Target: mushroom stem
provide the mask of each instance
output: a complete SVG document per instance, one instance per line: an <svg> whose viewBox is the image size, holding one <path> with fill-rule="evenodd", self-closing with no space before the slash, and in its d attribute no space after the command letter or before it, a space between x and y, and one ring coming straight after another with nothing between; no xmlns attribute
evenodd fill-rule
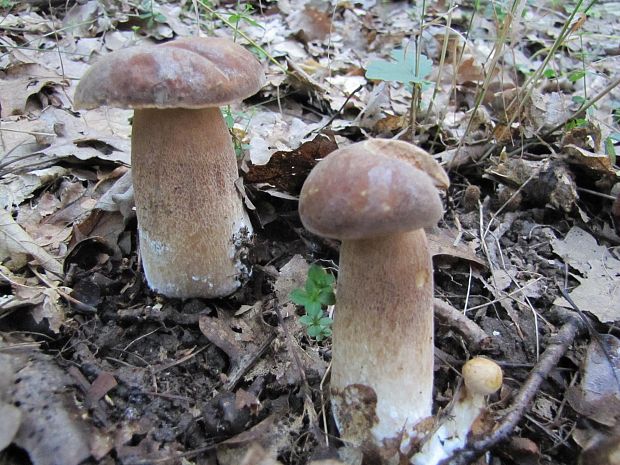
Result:
<svg viewBox="0 0 620 465"><path fill-rule="evenodd" d="M135 109L133 123L132 154L133 177L140 241L140 250L146 278L151 288L170 297L200 297L211 298L229 295L239 287L241 278L249 271L240 259L241 247L251 235L252 228L235 185L238 175L236 159L229 132L218 107L199 109Z"/></svg>
<svg viewBox="0 0 620 465"><path fill-rule="evenodd" d="M424 229L418 229L408 232L355 240L347 239L343 241L340 252L340 265L337 293L338 300L333 327L333 360L331 380L335 417L343 439L354 441L360 437L354 422L347 422L351 412L345 411L350 407L358 411L359 407L343 401L342 392L347 386L359 384L371 387L375 392L377 401L376 410L377 422L371 428L372 440L380 448L385 439L407 440L412 433L412 428L421 420L431 415L433 380L433 287L432 264Z"/></svg>

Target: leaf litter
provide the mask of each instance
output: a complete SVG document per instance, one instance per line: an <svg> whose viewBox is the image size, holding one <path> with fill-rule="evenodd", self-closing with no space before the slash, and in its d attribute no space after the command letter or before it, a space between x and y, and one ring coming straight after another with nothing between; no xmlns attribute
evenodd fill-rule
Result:
<svg viewBox="0 0 620 465"><path fill-rule="evenodd" d="M615 154L620 137L617 45L610 34L620 23L616 2L595 4L573 16L573 5L523 5L512 15L501 1L451 7L442 3L421 6L367 0L344 4L281 0L255 4L245 20L244 6L224 3L209 11L199 2L3 2L0 29L0 146L1 253L0 362L0 416L7 419L0 430L1 454L11 457L20 446L34 463L52 463L49 447L65 462L141 463L172 458L179 463L356 463L331 439L336 432L328 410L330 341L310 338L289 293L304 286L310 262L332 267L339 244L309 234L298 221L296 199L302 182L317 161L336 148L370 136L412 138L451 169L453 187L445 199L446 217L432 236L436 290L436 407L446 407L458 381L453 369L478 353L500 361L509 380L496 400L498 412L512 403L569 315L587 319L599 338L575 337L536 394L510 440L491 449L497 463L519 463L524 457L547 464L613 464L618 442L616 326L619 320L618 216L611 208L620 180ZM199 31L231 36L268 52L278 65L263 56L269 85L246 105L233 108L245 197L258 230L251 258L255 270L249 283L231 298L213 302L192 299L182 302L157 296L146 288L139 263L130 167L131 111L106 108L75 113L71 97L82 74L100 55L132 45L192 35ZM415 133L409 131L412 92L420 84ZM545 60L567 23L571 32L549 62ZM235 32L222 20L238 18ZM504 42L497 41L511 18ZM19 371L28 375L14 388ZM33 430L37 441L23 439ZM565 289L573 304L560 297ZM51 410L49 423L39 420Z"/></svg>

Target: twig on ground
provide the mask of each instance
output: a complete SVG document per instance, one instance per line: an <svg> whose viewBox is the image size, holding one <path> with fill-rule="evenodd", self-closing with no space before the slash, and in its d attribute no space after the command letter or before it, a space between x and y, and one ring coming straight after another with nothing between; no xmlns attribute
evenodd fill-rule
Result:
<svg viewBox="0 0 620 465"><path fill-rule="evenodd" d="M450 457L442 462L441 465L465 465L471 463L477 458L499 443L507 439L530 406L542 383L557 364L574 340L585 328L581 321L573 317L564 324L548 345L515 398L511 408L498 425L490 434L482 439L476 440L469 444L466 449L462 449L456 452Z"/></svg>
<svg viewBox="0 0 620 465"><path fill-rule="evenodd" d="M172 361L161 366L156 368L151 366L151 370L153 374L156 374L169 369L173 367L181 364L194 357L203 351L208 347L204 346L199 349L191 351L186 355L177 360Z"/></svg>
<svg viewBox="0 0 620 465"><path fill-rule="evenodd" d="M32 265L30 267L31 272L44 284L49 288L52 289L58 293L58 295L68 302L73 305L74 309L79 313L90 315L97 313L97 308L93 306L87 304L76 299L62 290L59 286L50 281L44 276L40 273Z"/></svg>
<svg viewBox="0 0 620 465"><path fill-rule="evenodd" d="M435 297L434 302L434 313L437 319L442 323L450 326L458 333L470 344L476 349L480 348L483 343L489 339L489 335L474 322L461 312L449 304Z"/></svg>
<svg viewBox="0 0 620 465"><path fill-rule="evenodd" d="M244 357L241 361L237 360L238 364L229 374L229 378L223 385L223 389L231 392L243 377L265 353L277 335L273 330L261 344L255 352L249 357Z"/></svg>
<svg viewBox="0 0 620 465"><path fill-rule="evenodd" d="M336 113L334 113L326 123L319 129L311 131L319 133L323 131L326 127L330 126L337 117L343 113L346 106L352 97L358 92L365 87L360 85L350 93L346 97L345 101L341 106Z"/></svg>

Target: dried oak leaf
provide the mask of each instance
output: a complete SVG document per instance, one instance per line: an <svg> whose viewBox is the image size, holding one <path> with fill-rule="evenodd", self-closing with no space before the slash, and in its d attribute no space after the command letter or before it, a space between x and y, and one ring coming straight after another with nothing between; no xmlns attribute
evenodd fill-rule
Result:
<svg viewBox="0 0 620 465"><path fill-rule="evenodd" d="M27 113L29 100L33 96L41 92L44 88L64 85L62 77L55 75L54 71L40 65L31 63L13 65L6 71L2 73L2 78L0 81L0 113L3 118L13 115L21 115Z"/></svg>
<svg viewBox="0 0 620 465"><path fill-rule="evenodd" d="M318 161L338 148L334 140L326 135L318 135L312 140L304 143L296 149L289 152L281 151L274 153L268 163L260 166L252 165L244 177L246 183L261 184L268 184L282 191L294 194L298 194L308 174Z"/></svg>

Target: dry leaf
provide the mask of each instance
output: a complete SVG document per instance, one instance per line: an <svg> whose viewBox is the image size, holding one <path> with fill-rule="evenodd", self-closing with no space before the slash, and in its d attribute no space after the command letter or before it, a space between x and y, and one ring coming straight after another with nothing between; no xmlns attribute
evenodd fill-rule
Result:
<svg viewBox="0 0 620 465"><path fill-rule="evenodd" d="M290 301L289 295L294 290L304 286L307 278L308 271L310 266L302 256L296 253L280 270L280 273L274 284L274 291L280 304L284 304Z"/></svg>
<svg viewBox="0 0 620 465"><path fill-rule="evenodd" d="M62 267L61 263L44 249L35 243L34 239L23 229L19 226L8 212L3 209L0 212L0 253L4 256L12 257L16 254L27 254L33 257L47 270L59 276L62 276Z"/></svg>
<svg viewBox="0 0 620 465"><path fill-rule="evenodd" d="M581 310L591 312L601 321L607 323L616 321L620 319L620 308L618 304L620 300L620 260L614 258L606 248L597 244L596 239L585 231L577 227L573 227L563 240L556 240L551 243L556 254L562 257L564 262L582 274L574 277L581 283L569 295L574 302ZM564 307L573 308L564 298L559 298L553 303Z"/></svg>
<svg viewBox="0 0 620 465"><path fill-rule="evenodd" d="M47 68L37 64L22 64L11 67L5 72L2 80L0 80L0 115L4 118L14 115L22 115L26 113L26 108L30 97L40 92L46 87L62 85L63 79L53 71Z"/></svg>
<svg viewBox="0 0 620 465"><path fill-rule="evenodd" d="M568 159L569 163L575 164L586 167L598 174L617 177L620 176L620 171L613 168L610 157L604 154L595 153L572 144L570 144L563 147Z"/></svg>
<svg viewBox="0 0 620 465"><path fill-rule="evenodd" d="M588 346L582 369L582 378L579 385L569 388L567 398L572 408L582 415L603 425L612 427L620 424L620 341L613 335L600 334L597 338L592 340Z"/></svg>
<svg viewBox="0 0 620 465"><path fill-rule="evenodd" d="M252 165L244 178L246 183L254 183L269 184L280 190L294 194L298 194L308 174L318 161L326 156L338 147L330 137L318 135L311 141L305 142L297 149L287 152L281 151L272 155L268 163L262 166Z"/></svg>
<svg viewBox="0 0 620 465"><path fill-rule="evenodd" d="M0 366L12 368L10 389L2 394L21 411L21 425L13 443L26 451L34 465L78 465L93 454L91 444L104 442L102 434L89 423L87 413L81 409L66 388L73 383L73 379L55 364L54 358L35 352L10 355L3 353L0 357Z"/></svg>

